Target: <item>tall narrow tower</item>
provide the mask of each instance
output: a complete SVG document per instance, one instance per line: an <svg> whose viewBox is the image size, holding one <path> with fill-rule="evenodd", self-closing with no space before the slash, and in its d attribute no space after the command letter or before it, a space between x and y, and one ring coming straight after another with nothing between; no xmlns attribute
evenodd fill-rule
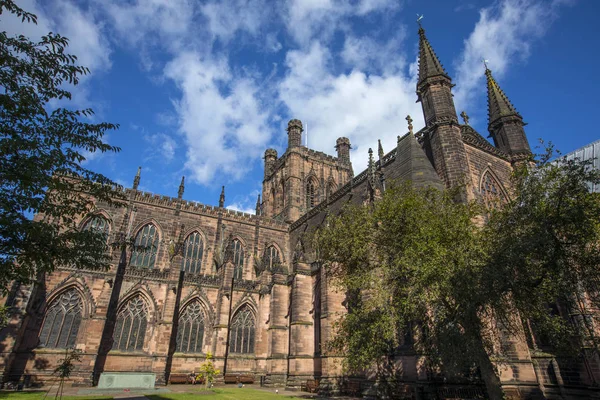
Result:
<svg viewBox="0 0 600 400"><path fill-rule="evenodd" d="M531 154L530 147L523 127L526 125L520 115L492 76L492 72L488 69L486 64L486 72L488 99L488 114L489 122L488 129L496 147L508 154L510 156L513 163L525 160L529 158Z"/></svg>
<svg viewBox="0 0 600 400"><path fill-rule="evenodd" d="M466 153L461 137L461 133L453 100L452 89L453 85L451 79L444 69L427 38L423 28L419 26L419 72L417 88L418 101L422 104L426 127L424 135L425 148L438 174L448 187L460 186L467 182L468 172L468 165Z"/></svg>

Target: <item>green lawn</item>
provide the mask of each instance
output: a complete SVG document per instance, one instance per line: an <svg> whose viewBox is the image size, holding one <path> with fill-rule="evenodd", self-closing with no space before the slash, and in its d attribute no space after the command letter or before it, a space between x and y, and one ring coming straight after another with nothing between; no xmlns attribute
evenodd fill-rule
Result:
<svg viewBox="0 0 600 400"><path fill-rule="evenodd" d="M210 389L214 394L209 394L203 391L196 393L162 393L159 395L147 395L148 399L153 400L193 400L199 397L203 399L239 400L251 400L274 399L297 399L301 397L298 397L285 396L267 391L248 388L220 388Z"/></svg>
<svg viewBox="0 0 600 400"><path fill-rule="evenodd" d="M208 390L197 388L190 390L190 393L165 393L146 395L149 400L195 400L199 398L204 399L238 400L289 399L298 399L302 397L284 395L284 393L278 394L263 390L247 388L228 387L230 388L216 388ZM45 391L27 392L0 392L0 400L42 400L46 392ZM113 396L63 396L63 400L112 400ZM55 391L53 390L46 400L54 400ZM131 396L143 396L140 394L133 394L132 392Z"/></svg>
<svg viewBox="0 0 600 400"><path fill-rule="evenodd" d="M26 392L7 392L0 392L0 399L2 400L6 399L15 400L41 400L46 393L46 391ZM111 400L114 398L111 396L63 396L62 400ZM52 390L46 399L49 400L53 400L57 390Z"/></svg>

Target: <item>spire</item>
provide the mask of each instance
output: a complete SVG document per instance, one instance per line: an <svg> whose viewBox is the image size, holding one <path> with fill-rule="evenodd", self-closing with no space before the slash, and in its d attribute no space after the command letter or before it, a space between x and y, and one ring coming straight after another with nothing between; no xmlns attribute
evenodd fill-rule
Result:
<svg viewBox="0 0 600 400"><path fill-rule="evenodd" d="M446 78L450 79L430 44L425 34L425 30L420 25L418 33L420 37L419 42L419 74L418 85L419 85L428 78L441 75L445 76Z"/></svg>
<svg viewBox="0 0 600 400"><path fill-rule="evenodd" d="M261 215L261 195L259 194L258 193L256 205L255 212L256 215L259 216Z"/></svg>
<svg viewBox="0 0 600 400"><path fill-rule="evenodd" d="M184 181L185 177L183 175L182 178L178 191L178 199L182 199L182 195L183 197L185 187L184 186Z"/></svg>
<svg viewBox="0 0 600 400"><path fill-rule="evenodd" d="M368 163L368 175L369 181L373 186L375 182L375 164L373 158L373 151L370 147L368 151L369 156Z"/></svg>
<svg viewBox="0 0 600 400"><path fill-rule="evenodd" d="M487 80L488 100L488 111L489 123L491 124L502 117L509 116L516 116L521 117L497 83L493 77L491 70L488 69L486 64L486 71L485 72Z"/></svg>
<svg viewBox="0 0 600 400"><path fill-rule="evenodd" d="M135 177L134 178L133 186L133 190L137 190L140 182L141 174L141 166L137 168L139 169L138 170Z"/></svg>
<svg viewBox="0 0 600 400"><path fill-rule="evenodd" d="M384 151L382 146L381 141L382 140L378 139L378 156L381 164L381 160L384 158ZM379 165L381 166L383 165Z"/></svg>
<svg viewBox="0 0 600 400"><path fill-rule="evenodd" d="M224 186L222 186L222 189L219 200L219 207L223 208L224 206L225 197L225 193Z"/></svg>

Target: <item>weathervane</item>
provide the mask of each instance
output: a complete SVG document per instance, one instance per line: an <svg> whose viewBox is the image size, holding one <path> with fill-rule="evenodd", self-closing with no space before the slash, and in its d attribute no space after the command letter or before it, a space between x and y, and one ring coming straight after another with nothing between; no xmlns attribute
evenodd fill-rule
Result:
<svg viewBox="0 0 600 400"><path fill-rule="evenodd" d="M421 27L421 21L424 17L424 15L423 14L419 15L417 12L417 18L416 22L420 25L418 26Z"/></svg>
<svg viewBox="0 0 600 400"><path fill-rule="evenodd" d="M488 70L488 65L486 64L490 61L482 57L481 60L482 61L484 65L486 70Z"/></svg>

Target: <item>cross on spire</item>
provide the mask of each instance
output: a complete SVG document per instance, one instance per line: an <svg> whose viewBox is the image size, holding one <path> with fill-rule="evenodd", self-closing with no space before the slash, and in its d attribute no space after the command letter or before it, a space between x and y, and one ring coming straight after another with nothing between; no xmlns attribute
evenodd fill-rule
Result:
<svg viewBox="0 0 600 400"><path fill-rule="evenodd" d="M463 110L460 115L461 116L463 120L465 125L469 125L469 117L464 110Z"/></svg>

